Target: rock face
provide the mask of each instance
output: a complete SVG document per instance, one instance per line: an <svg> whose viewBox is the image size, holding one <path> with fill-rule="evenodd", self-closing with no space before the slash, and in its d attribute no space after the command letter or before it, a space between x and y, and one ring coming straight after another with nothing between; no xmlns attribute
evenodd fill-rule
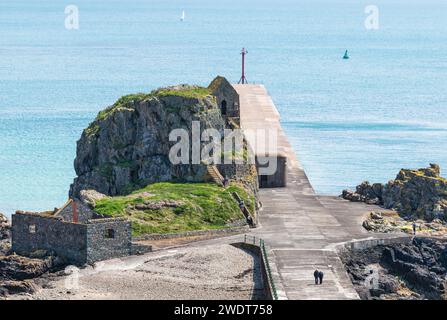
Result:
<svg viewBox="0 0 447 320"><path fill-rule="evenodd" d="M8 255L0 258L0 279L17 280L23 280L35 278L40 276L52 268L53 266L54 257L50 257L43 259L34 259L20 256L16 255Z"/></svg>
<svg viewBox="0 0 447 320"><path fill-rule="evenodd" d="M95 190L81 190L79 196L80 201L85 205L86 205L93 208L96 206L96 202L105 198L107 198L107 196L98 192Z"/></svg>
<svg viewBox="0 0 447 320"><path fill-rule="evenodd" d="M123 97L110 107L100 112L95 120L83 133L77 144L77 155L74 163L77 176L70 188L70 197L81 197L81 190L95 190L100 193L110 196L123 195L152 183L170 181L193 182L203 182L207 173L207 166L199 162L184 164L172 164L169 158L170 149L179 141L170 141L170 134L173 130L184 129L190 136L193 131L193 120L200 123L200 133L207 129L215 129L223 136L224 130L229 128L228 119L222 112L217 102L223 98L215 96L214 91L223 96L215 87L219 82L226 85L227 81L213 81L214 86L209 88L203 88L195 86L183 85L159 89L147 94L135 94ZM84 195L86 202L91 201L90 197ZM194 141L189 144L189 150L192 150ZM210 142L202 143L198 142L201 147Z"/></svg>
<svg viewBox="0 0 447 320"><path fill-rule="evenodd" d="M38 287L35 282L35 280L50 271L63 267L62 261L51 253L44 251L37 251L33 253L32 257L24 257L16 255L11 252L10 239L11 235L10 230L10 224L4 215L0 213L0 298L9 295L14 294L33 293Z"/></svg>
<svg viewBox="0 0 447 320"><path fill-rule="evenodd" d="M356 191L354 192L350 190L343 190L342 197L345 199L355 202L364 202L370 204L383 204L383 188L384 188L383 184L377 183L371 185L367 180L356 187Z"/></svg>
<svg viewBox="0 0 447 320"><path fill-rule="evenodd" d="M0 256L0 297L13 294L28 293L32 293L39 287L35 282L35 280L50 271L58 270L63 267L60 259L46 252L36 252L36 258L29 258L16 255Z"/></svg>
<svg viewBox="0 0 447 320"><path fill-rule="evenodd" d="M146 200L142 203L134 205L129 205L128 209L141 211L150 210L159 210L163 208L176 208L181 206L185 204L184 203L180 201L170 200Z"/></svg>
<svg viewBox="0 0 447 320"><path fill-rule="evenodd" d="M221 131L225 128L225 123L212 96L207 95L192 97L177 95L173 92L193 92L199 88L183 86L163 89L148 95L134 95L123 97L114 105L101 112L93 123L85 130L77 144L77 155L75 161L75 169L78 176L71 187L70 196L79 196L81 190L92 189L104 194L112 195L126 194L135 187L140 187L154 182L178 180L198 181L205 172L205 168L199 165L172 165L169 159L169 150L176 143L168 141L170 132L175 129L185 129L190 133L192 129L192 121L200 121L202 129L215 128Z"/></svg>
<svg viewBox="0 0 447 320"><path fill-rule="evenodd" d="M404 216L413 219L419 218L430 221L434 219L440 219L447 220L447 179L440 176L440 167L432 163L429 168L425 168L417 170L412 170L402 169L397 176L395 180L391 180L385 185L376 183L371 185L369 182L364 182L356 188L355 192L348 190L343 191L342 197L347 200L382 205L388 209L394 209Z"/></svg>
<svg viewBox="0 0 447 320"><path fill-rule="evenodd" d="M4 214L0 213L0 241L3 240L9 239L10 237L10 225L8 220Z"/></svg>
<svg viewBox="0 0 447 320"><path fill-rule="evenodd" d="M9 222L7 218L1 212L0 215L0 255L4 254L9 251L10 247L11 227Z"/></svg>
<svg viewBox="0 0 447 320"><path fill-rule="evenodd" d="M359 251L345 253L342 258L353 283L362 299L447 299L445 290L447 266L447 247L445 242L427 238L416 238L410 243L379 246Z"/></svg>
<svg viewBox="0 0 447 320"><path fill-rule="evenodd" d="M389 233L398 233L403 232L409 234L413 234L413 223L416 223L416 231L417 235L421 235L441 238L447 236L447 222L439 219L434 219L428 222L422 219L414 220L403 219L396 211L389 210L385 211L371 212L363 222L363 227L370 232Z"/></svg>

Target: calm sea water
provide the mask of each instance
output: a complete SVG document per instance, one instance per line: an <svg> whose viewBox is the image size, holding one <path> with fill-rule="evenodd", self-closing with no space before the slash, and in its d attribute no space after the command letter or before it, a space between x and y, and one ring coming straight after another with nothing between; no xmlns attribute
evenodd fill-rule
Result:
<svg viewBox="0 0 447 320"><path fill-rule="evenodd" d="M434 161L447 169L447 2L442 0L345 0L271 1L261 0L187 0L179 1L159 0L101 1L73 0L80 10L80 29L71 31L64 28L66 0L0 0L0 212L12 213L16 209L41 210L60 206L66 199L69 185L74 177L73 163L76 140L98 111L124 94L151 90L159 86L180 83L208 84L217 73L236 82L240 76L240 50L244 45L248 50L248 81L265 84L282 114L284 127L317 192L333 195L364 180L383 181L393 178L401 167L420 167ZM373 2L380 9L380 30L368 30L364 28L365 7ZM345 49L349 49L351 60L341 60ZM179 22L183 9L187 13L185 22Z"/></svg>

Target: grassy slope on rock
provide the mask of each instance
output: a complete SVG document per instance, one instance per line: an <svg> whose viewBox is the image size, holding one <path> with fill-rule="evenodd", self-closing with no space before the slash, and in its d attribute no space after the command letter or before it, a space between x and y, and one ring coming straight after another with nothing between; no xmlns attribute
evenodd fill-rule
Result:
<svg viewBox="0 0 447 320"><path fill-rule="evenodd" d="M140 93L125 95L120 98L111 106L99 112L94 122L92 122L86 130L86 132L89 136L96 134L99 130L99 126L97 122L104 120L118 110L129 109L133 108L134 103L140 102L153 97L180 96L186 98L198 99L203 98L211 94L211 90L207 88L196 86L182 86L180 87L170 87L158 89L148 93Z"/></svg>
<svg viewBox="0 0 447 320"><path fill-rule="evenodd" d="M225 228L226 224L244 218L237 203L230 194L235 191L242 197L253 213L254 199L242 186L234 184L225 189L211 183L156 183L134 192L127 196L108 198L97 202L95 209L98 213L114 216L120 216L128 218L132 222L133 236L156 233L173 233L189 231ZM160 209L140 211L129 207L143 203L147 200L151 201L168 200L174 200L182 203L177 207L164 207Z"/></svg>

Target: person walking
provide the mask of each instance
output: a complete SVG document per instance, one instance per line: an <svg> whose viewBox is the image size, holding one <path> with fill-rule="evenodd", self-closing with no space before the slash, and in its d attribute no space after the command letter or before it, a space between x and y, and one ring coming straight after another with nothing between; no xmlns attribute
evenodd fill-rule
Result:
<svg viewBox="0 0 447 320"><path fill-rule="evenodd" d="M321 271L320 270L318 274L319 284L321 285L323 281L324 273Z"/></svg>
<svg viewBox="0 0 447 320"><path fill-rule="evenodd" d="M314 271L315 285L318 285L319 275L319 271L317 270Z"/></svg>
<svg viewBox="0 0 447 320"><path fill-rule="evenodd" d="M413 235L416 235L416 229L417 227L416 222L413 222L413 226L412 224L413 230Z"/></svg>

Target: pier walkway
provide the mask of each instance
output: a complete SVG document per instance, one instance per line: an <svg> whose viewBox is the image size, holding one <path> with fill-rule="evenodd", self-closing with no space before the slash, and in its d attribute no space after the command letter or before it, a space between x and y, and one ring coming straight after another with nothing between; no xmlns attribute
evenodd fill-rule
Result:
<svg viewBox="0 0 447 320"><path fill-rule="evenodd" d="M280 299L359 299L335 249L338 244L359 240L396 237L396 235L383 234L373 235L361 227L363 216L376 208L359 203L353 203L334 197L318 196L314 191L281 126L279 113L263 85L233 85L240 96L241 124L242 129L274 128L278 129L278 151L288 157L287 174L287 188L260 188L260 200L263 205L260 215L260 227L253 230L253 234L264 239L269 248L269 255L274 264L274 274ZM313 276L314 269L322 270L325 274L323 285L315 286Z"/></svg>

